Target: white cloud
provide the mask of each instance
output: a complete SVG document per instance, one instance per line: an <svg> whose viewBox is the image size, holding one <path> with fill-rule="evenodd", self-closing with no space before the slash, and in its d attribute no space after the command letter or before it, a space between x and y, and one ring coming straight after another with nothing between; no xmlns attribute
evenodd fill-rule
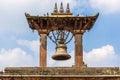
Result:
<svg viewBox="0 0 120 80"><path fill-rule="evenodd" d="M34 59L33 61L33 65L38 66L39 64L39 55L40 45L40 41L38 40L30 40L32 41L28 40L24 40L21 39L17 40L17 44L20 45L21 45L22 49L24 47L26 47L26 51L30 54L31 54Z"/></svg>
<svg viewBox="0 0 120 80"><path fill-rule="evenodd" d="M4 67L17 66L32 66L33 65L32 62L33 64L33 59L31 55L28 54L24 51L19 48L13 48L15 49L10 49L8 50L4 49L0 49L0 70L6 68Z"/></svg>
<svg viewBox="0 0 120 80"><path fill-rule="evenodd" d="M120 57L119 55L115 54L114 47L110 45L105 45L107 46L104 46L100 48L93 49L92 51L88 52L84 52L84 58L85 64L86 62L88 66L95 66L99 67L110 66L120 66L119 64L119 60L120 61L118 57Z"/></svg>
<svg viewBox="0 0 120 80"><path fill-rule="evenodd" d="M17 43L20 45L25 46L35 53L37 53L38 55L40 42L39 40L34 40L30 41L28 40L24 40L20 39L22 40L17 40Z"/></svg>
<svg viewBox="0 0 120 80"><path fill-rule="evenodd" d="M106 45L100 48L96 48L88 52L83 52L84 63L87 64L88 67L116 67L120 66L120 62L119 64L120 60L119 59L120 55L118 55L116 54L113 46L109 45ZM72 53L68 53L71 55L71 59L64 61L56 61L51 58L51 56L54 54L52 54L48 56L48 61L47 59L48 63L48 66L61 67L70 67L75 64L74 59L74 51L70 52Z"/></svg>
<svg viewBox="0 0 120 80"><path fill-rule="evenodd" d="M54 52L48 51L47 56L47 65L50 67L65 67L74 65L74 52L73 51L70 53L69 54L71 55L71 59L64 61L56 61L51 58ZM34 55L35 54L33 54L35 57L36 60L33 61L36 61L38 64L39 59L38 54L39 56L39 44L40 46L39 40L31 40L33 41L25 40L17 40L17 43L20 45L25 46L35 53L38 53Z"/></svg>
<svg viewBox="0 0 120 80"><path fill-rule="evenodd" d="M106 67L116 66L120 66L119 63L120 62L119 58L120 56L116 54L115 55L114 47L110 45L107 45L103 46L104 47L94 49L88 52L84 52L84 58L83 56L85 64L89 65L87 66L90 67L103 67L108 66ZM10 50L2 49L0 51L0 61L1 67L0 67L1 69L7 66L7 67L12 66L33 66L37 64L33 64L37 62L38 65L39 61L38 63L39 59L38 55L40 54L35 55L34 57L21 49L19 48L15 48L13 49L8 49ZM51 54L47 54L47 66L50 67L70 67L75 64L74 59L74 51L73 51L69 53L71 55L71 59L70 59L66 61L56 61L51 58L51 56L52 56L54 52L48 52ZM18 40L18 42L20 45L24 45L28 47L30 49L35 52L40 52L35 48L39 48L38 43L40 41L36 40L31 41L25 40ZM34 58L34 61L33 59Z"/></svg>
<svg viewBox="0 0 120 80"><path fill-rule="evenodd" d="M120 55L118 55L116 54L113 46L109 45L106 45L100 48L96 48L88 52L83 52L84 63L87 64L88 67L116 67L120 66L120 62L119 64L120 60L119 59ZM49 68L50 67L70 67L75 64L74 59L74 55L75 57L74 52L73 50L71 53L68 53L71 55L71 59L64 61L56 61L51 58L51 56L52 56L54 52L51 52L48 56L47 60Z"/></svg>
<svg viewBox="0 0 120 80"><path fill-rule="evenodd" d="M19 34L23 33L22 34L27 32L28 28L27 20L26 19L24 14L25 12L30 14L33 15L42 15L47 13L48 12L49 14L53 11L55 2L57 2L58 6L58 10L59 8L59 6L62 1L65 9L66 7L67 2L71 3L70 4L71 9L72 8L76 5L76 1L72 0L41 0L43 1L39 0L0 0L0 21L1 19L0 28L0 34L4 34L11 33L11 32L15 34Z"/></svg>
<svg viewBox="0 0 120 80"><path fill-rule="evenodd" d="M101 12L109 14L107 13L115 13L120 12L120 5L119 7L120 0L89 0L90 4L91 7Z"/></svg>

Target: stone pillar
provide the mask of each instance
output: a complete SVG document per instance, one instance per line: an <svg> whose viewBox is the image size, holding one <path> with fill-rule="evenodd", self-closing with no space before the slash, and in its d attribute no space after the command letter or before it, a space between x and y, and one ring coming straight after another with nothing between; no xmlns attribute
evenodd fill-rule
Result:
<svg viewBox="0 0 120 80"><path fill-rule="evenodd" d="M47 65L47 34L40 34L40 67L46 67Z"/></svg>
<svg viewBox="0 0 120 80"><path fill-rule="evenodd" d="M75 34L75 67L83 67L83 53L82 40L82 35L84 34Z"/></svg>

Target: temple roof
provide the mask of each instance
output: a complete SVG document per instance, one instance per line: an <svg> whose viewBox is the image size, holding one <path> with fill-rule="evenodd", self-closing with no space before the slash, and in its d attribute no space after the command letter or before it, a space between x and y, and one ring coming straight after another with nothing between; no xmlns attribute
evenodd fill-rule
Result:
<svg viewBox="0 0 120 80"><path fill-rule="evenodd" d="M57 3L55 3L55 6L53 12L52 11L51 15L43 16L31 16L30 14L26 13L25 14L26 17L29 25L32 30L38 30L41 34L41 32L45 32L49 33L51 31L60 29L67 30L73 33L81 33L81 31L83 31L82 33L87 30L90 30L93 26L96 20L99 15L99 13L96 14L91 16L76 16L72 15L71 11L70 10L68 2L67 4L66 11L64 11L63 5L61 2L60 9L59 11L57 8Z"/></svg>

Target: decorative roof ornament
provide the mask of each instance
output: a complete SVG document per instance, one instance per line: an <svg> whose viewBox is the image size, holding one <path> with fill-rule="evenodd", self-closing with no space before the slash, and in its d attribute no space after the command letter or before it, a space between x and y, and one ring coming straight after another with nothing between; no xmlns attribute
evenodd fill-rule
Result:
<svg viewBox="0 0 120 80"><path fill-rule="evenodd" d="M72 13L70 12L69 3L67 3L67 4L66 13Z"/></svg>
<svg viewBox="0 0 120 80"><path fill-rule="evenodd" d="M56 2L55 5L53 13L58 13L57 4Z"/></svg>
<svg viewBox="0 0 120 80"><path fill-rule="evenodd" d="M59 12L61 13L64 13L63 5L61 1L60 10Z"/></svg>
<svg viewBox="0 0 120 80"><path fill-rule="evenodd" d="M57 7L57 3L55 3L54 9L50 16L55 17L55 16L59 17L57 16L61 17L70 16L68 17L73 16L71 12L69 7L69 3L67 3L66 11L64 13L63 3L61 1L60 8L59 10Z"/></svg>

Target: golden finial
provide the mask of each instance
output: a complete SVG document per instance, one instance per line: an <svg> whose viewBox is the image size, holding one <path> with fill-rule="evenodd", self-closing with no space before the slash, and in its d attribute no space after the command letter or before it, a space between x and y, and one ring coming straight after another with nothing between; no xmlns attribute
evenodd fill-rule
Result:
<svg viewBox="0 0 120 80"><path fill-rule="evenodd" d="M63 5L61 1L60 12L60 13L64 13Z"/></svg>
<svg viewBox="0 0 120 80"><path fill-rule="evenodd" d="M53 13L58 13L57 4L56 2L55 5Z"/></svg>
<svg viewBox="0 0 120 80"><path fill-rule="evenodd" d="M67 4L66 13L72 13L70 12L69 3L67 3Z"/></svg>

